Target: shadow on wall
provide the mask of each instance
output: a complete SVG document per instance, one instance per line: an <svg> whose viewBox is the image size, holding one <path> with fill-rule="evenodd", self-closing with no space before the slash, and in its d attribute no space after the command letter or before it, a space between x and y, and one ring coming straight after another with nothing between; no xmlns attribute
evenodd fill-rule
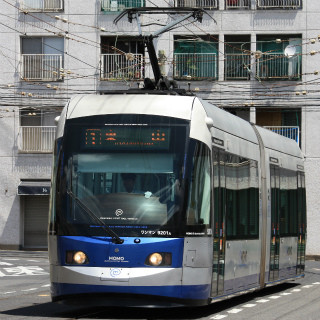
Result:
<svg viewBox="0 0 320 320"><path fill-rule="evenodd" d="M290 31L294 25L297 21L298 12L301 12L301 10L290 11L286 10L277 11L273 10L266 10L264 11L255 11L252 16L251 26L255 28L260 27L264 28L270 26L273 30L277 27L281 27L283 28L278 30L286 30Z"/></svg>

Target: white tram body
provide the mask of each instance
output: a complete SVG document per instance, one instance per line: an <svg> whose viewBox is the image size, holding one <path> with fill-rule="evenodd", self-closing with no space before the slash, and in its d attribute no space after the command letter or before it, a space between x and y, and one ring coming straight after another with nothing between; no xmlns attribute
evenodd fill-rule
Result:
<svg viewBox="0 0 320 320"><path fill-rule="evenodd" d="M108 305L156 306L205 305L217 300L284 281L304 276L306 225L304 159L296 142L249 123L196 97L152 94L110 94L106 95L81 95L73 97L62 113L58 124L54 159L49 226L49 248L52 301L70 301ZM121 174L135 174L141 189L137 195L126 195L120 182Z"/></svg>

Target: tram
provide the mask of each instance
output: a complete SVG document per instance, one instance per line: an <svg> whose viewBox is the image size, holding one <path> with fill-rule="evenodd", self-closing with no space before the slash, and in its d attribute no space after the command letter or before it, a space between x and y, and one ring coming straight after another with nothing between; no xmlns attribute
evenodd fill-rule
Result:
<svg viewBox="0 0 320 320"><path fill-rule="evenodd" d="M110 306L195 306L204 305L236 295L304 276L306 232L306 212L304 158L296 142L230 114L197 97L165 94L119 94L79 95L72 98L64 109L58 122L54 154L48 235L52 301Z"/></svg>

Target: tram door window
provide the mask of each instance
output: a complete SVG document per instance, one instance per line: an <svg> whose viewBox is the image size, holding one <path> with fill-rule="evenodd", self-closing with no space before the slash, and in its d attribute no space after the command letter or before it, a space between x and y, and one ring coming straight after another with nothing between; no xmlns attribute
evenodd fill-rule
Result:
<svg viewBox="0 0 320 320"><path fill-rule="evenodd" d="M259 193L258 170L258 166L256 161L230 154L226 154L225 165L226 187L226 235L228 240L249 239L257 239L259 236Z"/></svg>
<svg viewBox="0 0 320 320"><path fill-rule="evenodd" d="M280 168L280 236L283 237L297 236L298 229L297 218L297 174L295 171L282 168Z"/></svg>
<svg viewBox="0 0 320 320"><path fill-rule="evenodd" d="M279 264L280 242L279 217L280 205L280 176L279 167L275 166L276 165L271 165L270 169L271 175L270 177L271 181L271 236L270 253L270 257L269 280L272 281L279 279Z"/></svg>
<svg viewBox="0 0 320 320"><path fill-rule="evenodd" d="M305 178L304 173L300 172L298 172L298 226L298 253L297 270L297 274L301 274L304 271L305 267L305 247L306 241L305 243L306 237L306 197L305 182Z"/></svg>
<svg viewBox="0 0 320 320"><path fill-rule="evenodd" d="M225 259L225 232L224 228L225 212L226 184L225 179L225 153L217 149L213 151L213 181L214 203L214 210L213 245L213 264L212 285L212 289L211 296L217 296L222 295L224 290L224 279L225 267L224 263Z"/></svg>
<svg viewBox="0 0 320 320"><path fill-rule="evenodd" d="M210 225L211 201L211 175L210 156L210 152L208 148L202 144L197 144L195 150L193 160L193 169L192 173L191 182L190 192L187 211L187 225Z"/></svg>

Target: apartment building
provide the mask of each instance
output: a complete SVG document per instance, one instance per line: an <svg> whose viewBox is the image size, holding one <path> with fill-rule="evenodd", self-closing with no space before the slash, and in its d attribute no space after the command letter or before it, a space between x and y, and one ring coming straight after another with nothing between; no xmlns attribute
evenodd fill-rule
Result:
<svg viewBox="0 0 320 320"><path fill-rule="evenodd" d="M56 118L69 98L75 94L84 93L99 93L110 90L142 87L144 77L154 78L149 58L141 35L146 36L153 34L189 13L187 8L204 9L201 21L192 16L153 39L162 74L177 81L179 87L191 90L198 96L247 120L253 122L296 140L305 155L308 219L308 236L307 255L320 255L318 232L320 228L320 169L320 147L318 142L320 135L319 53L320 47L320 8L316 0L99 0L92 1L50 0L2 0L0 4L1 19L0 28L0 102L0 130L2 137L0 144L0 248L19 249L45 249L47 245L46 238L46 226L49 201L52 154ZM124 15L120 20L119 15L129 8L140 8L140 14Z"/></svg>

